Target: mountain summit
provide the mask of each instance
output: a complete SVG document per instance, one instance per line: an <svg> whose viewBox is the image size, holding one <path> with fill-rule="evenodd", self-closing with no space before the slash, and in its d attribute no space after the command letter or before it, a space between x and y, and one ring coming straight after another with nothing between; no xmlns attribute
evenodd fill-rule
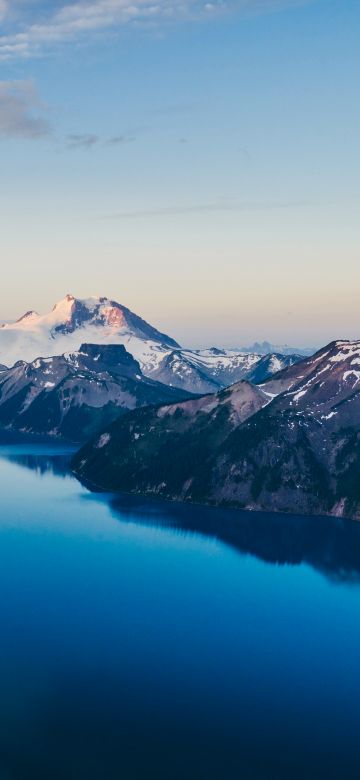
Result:
<svg viewBox="0 0 360 780"><path fill-rule="evenodd" d="M48 314L40 315L30 310L14 323L6 324L0 327L0 362L10 367L19 360L31 361L38 357L48 357L61 354L65 352L78 350L83 342L99 344L123 344L141 364L155 362L168 350L178 347L178 343L165 334L160 332L126 307L105 297L95 297L81 300L72 295L68 295L58 302Z"/></svg>

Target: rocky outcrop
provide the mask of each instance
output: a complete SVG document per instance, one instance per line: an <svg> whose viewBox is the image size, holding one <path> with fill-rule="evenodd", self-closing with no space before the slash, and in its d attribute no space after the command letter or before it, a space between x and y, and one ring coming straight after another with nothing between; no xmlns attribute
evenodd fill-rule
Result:
<svg viewBox="0 0 360 780"><path fill-rule="evenodd" d="M149 404L158 404L186 398L190 395L182 391L164 386L143 376L138 362L120 345L100 345L84 344L79 351L55 357L39 358L30 363L18 362L15 366L0 373L0 427L15 431L63 437L72 441L80 442L89 437L98 429L127 411Z"/></svg>

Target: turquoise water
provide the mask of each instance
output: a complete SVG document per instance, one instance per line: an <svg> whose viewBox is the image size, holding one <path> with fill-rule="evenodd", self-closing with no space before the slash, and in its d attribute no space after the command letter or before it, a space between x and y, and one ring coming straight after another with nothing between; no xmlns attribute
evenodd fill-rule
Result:
<svg viewBox="0 0 360 780"><path fill-rule="evenodd" d="M360 672L360 535L357 524L321 518L306 519L208 510L92 494L68 473L68 451L43 445L0 447L0 693L0 779L67 778L186 780L249 778L359 778Z"/></svg>

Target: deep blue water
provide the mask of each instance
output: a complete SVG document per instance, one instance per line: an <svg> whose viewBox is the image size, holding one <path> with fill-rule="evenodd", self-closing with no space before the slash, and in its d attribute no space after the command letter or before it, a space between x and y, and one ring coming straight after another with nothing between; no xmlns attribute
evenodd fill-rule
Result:
<svg viewBox="0 0 360 780"><path fill-rule="evenodd" d="M357 524L321 518L306 519L208 510L91 494L67 472L67 451L42 445L0 447L0 780L39 779L195 780L360 778L360 532Z"/></svg>

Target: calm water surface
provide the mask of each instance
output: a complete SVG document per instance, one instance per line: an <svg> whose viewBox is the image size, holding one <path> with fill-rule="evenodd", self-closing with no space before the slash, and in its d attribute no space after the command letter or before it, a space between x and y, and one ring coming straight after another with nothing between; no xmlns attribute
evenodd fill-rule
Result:
<svg viewBox="0 0 360 780"><path fill-rule="evenodd" d="M9 780L76 778L107 780L195 780L356 778L360 777L360 535L358 525L319 518L307 519L206 510L91 494L67 472L68 452L43 445L0 446L0 779Z"/></svg>

